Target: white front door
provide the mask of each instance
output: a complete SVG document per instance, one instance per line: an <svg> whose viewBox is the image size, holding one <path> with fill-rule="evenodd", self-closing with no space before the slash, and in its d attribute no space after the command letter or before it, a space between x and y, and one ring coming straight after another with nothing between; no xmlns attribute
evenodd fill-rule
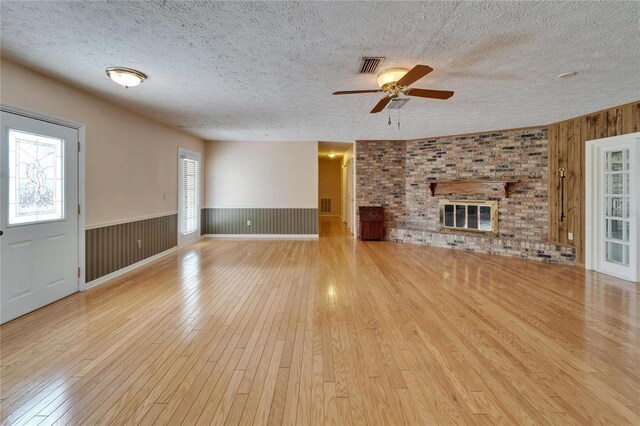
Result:
<svg viewBox="0 0 640 426"><path fill-rule="evenodd" d="M200 201L200 181L201 167L200 169L201 154L183 149L179 149L179 162L178 167L179 185L178 216L178 245L183 245L194 241L200 238L200 224L201 220Z"/></svg>
<svg viewBox="0 0 640 426"><path fill-rule="evenodd" d="M1 144L0 155L1 170L0 254L1 302L0 322L4 323L78 291L78 130L2 111L1 119Z"/></svg>
<svg viewBox="0 0 640 426"><path fill-rule="evenodd" d="M639 260L638 247L638 199L640 195L640 148L640 139L637 134L590 141L587 146L587 240L586 261L588 269L592 269L631 281L637 281Z"/></svg>

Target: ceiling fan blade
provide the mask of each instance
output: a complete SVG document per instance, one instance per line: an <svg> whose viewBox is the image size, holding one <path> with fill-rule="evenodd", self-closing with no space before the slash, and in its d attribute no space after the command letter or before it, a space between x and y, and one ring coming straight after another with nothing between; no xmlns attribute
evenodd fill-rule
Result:
<svg viewBox="0 0 640 426"><path fill-rule="evenodd" d="M352 94L371 93L375 93L382 92L382 90L355 90L351 91L339 91L333 92L333 95L341 95Z"/></svg>
<svg viewBox="0 0 640 426"><path fill-rule="evenodd" d="M379 101L376 105L370 112L371 113L377 113L383 110L392 99L398 97L397 95L393 96L387 96Z"/></svg>
<svg viewBox="0 0 640 426"><path fill-rule="evenodd" d="M443 100L448 99L453 96L454 92L452 91L432 90L428 89L410 88L405 91L404 93L409 96L413 96L427 98L439 99Z"/></svg>
<svg viewBox="0 0 640 426"><path fill-rule="evenodd" d="M412 84L428 74L434 70L426 65L417 65L410 70L399 80L396 85L406 87Z"/></svg>

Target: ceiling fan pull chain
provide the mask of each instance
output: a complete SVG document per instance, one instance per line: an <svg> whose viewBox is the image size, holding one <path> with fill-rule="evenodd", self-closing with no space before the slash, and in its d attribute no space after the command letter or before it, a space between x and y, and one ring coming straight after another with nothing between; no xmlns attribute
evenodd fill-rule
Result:
<svg viewBox="0 0 640 426"><path fill-rule="evenodd" d="M389 125L393 124L391 122L391 111L392 110L388 109L389 115L388 121L388 125Z"/></svg>
<svg viewBox="0 0 640 426"><path fill-rule="evenodd" d="M398 132L400 129L400 110L398 107L397 114L397 120Z"/></svg>

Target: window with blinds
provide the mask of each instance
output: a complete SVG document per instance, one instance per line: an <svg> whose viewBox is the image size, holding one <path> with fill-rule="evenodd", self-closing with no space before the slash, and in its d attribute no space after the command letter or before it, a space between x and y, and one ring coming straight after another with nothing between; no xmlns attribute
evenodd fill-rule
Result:
<svg viewBox="0 0 640 426"><path fill-rule="evenodd" d="M199 201L199 162L192 159L182 158L182 188L183 200L181 220L181 231L183 235L187 235L197 231L198 227Z"/></svg>

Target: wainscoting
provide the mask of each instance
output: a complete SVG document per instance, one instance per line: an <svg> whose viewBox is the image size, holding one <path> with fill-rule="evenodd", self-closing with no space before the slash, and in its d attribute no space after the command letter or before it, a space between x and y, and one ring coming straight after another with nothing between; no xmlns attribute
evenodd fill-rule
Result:
<svg viewBox="0 0 640 426"><path fill-rule="evenodd" d="M202 234L226 234L230 235L245 234L318 234L318 209L308 208L204 208L202 212ZM250 221L250 225L246 224Z"/></svg>
<svg viewBox="0 0 640 426"><path fill-rule="evenodd" d="M86 272L85 279L87 283L101 277L167 250L177 245L177 213L165 216L89 229L86 230ZM138 247L138 240L141 240L141 248Z"/></svg>

